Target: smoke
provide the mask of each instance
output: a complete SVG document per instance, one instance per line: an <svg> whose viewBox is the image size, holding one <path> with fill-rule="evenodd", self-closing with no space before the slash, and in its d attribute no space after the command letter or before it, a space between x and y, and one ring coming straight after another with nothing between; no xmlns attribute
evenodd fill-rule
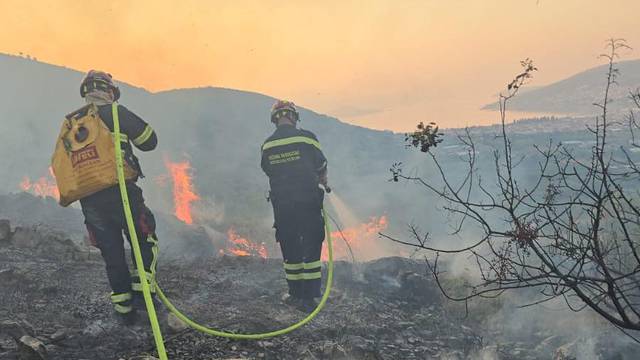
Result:
<svg viewBox="0 0 640 360"><path fill-rule="evenodd" d="M224 222L225 216L225 208L223 203L217 201L212 197L208 197L204 198L201 198L193 204L193 211L192 209L193 217L195 222L201 224L214 224L218 225Z"/></svg>
<svg viewBox="0 0 640 360"><path fill-rule="evenodd" d="M494 344L507 343L528 344L524 347L535 348L542 358L557 359L567 359L574 358L582 360L619 359L636 359L635 354L632 349L638 350L636 343L598 315L588 309L578 312L574 312L568 309L564 299L560 297L545 303L522 308L523 304L531 303L538 293L533 288L504 294L499 300L501 305L495 313L487 318L484 325L486 338ZM487 349L477 354L476 359L489 360L500 359ZM488 307L487 300L479 300L485 302L474 305L475 311ZM560 357L560 352L565 357Z"/></svg>

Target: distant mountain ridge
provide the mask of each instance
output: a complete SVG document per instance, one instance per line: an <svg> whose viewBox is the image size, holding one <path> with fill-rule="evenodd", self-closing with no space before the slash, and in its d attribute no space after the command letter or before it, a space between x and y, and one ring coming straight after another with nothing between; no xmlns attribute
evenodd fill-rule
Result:
<svg viewBox="0 0 640 360"><path fill-rule="evenodd" d="M535 88L521 93L510 101L509 108L516 111L581 115L592 115L599 111L593 104L602 102L606 83L606 75L609 65L601 65L548 85ZM617 84L612 87L610 94L612 109L619 111L624 111L632 107L632 103L628 97L630 91L640 89L640 59L620 62L615 65L619 72L617 79ZM496 103L486 105L483 109L492 110L498 108Z"/></svg>
<svg viewBox="0 0 640 360"><path fill-rule="evenodd" d="M122 94L121 103L148 121L156 130L159 136L159 148L153 153L138 152L147 178L142 182L149 204L162 211L172 212L172 200L169 185L161 180L167 176L165 158L174 162L189 160L194 170L194 184L202 199L203 208L198 210L206 217L208 212L223 213L227 219L241 220L271 228L271 206L266 201L267 179L260 169L260 148L263 142L275 129L269 120L269 111L275 99L265 95L230 89L216 88L179 89L154 93L123 83L119 83ZM0 135L0 168L4 170L0 182L0 192L19 192L18 185L26 175L34 179L46 174L54 144L64 115L82 106L83 102L79 95L79 84L84 74L80 72L15 56L0 55L0 122L4 128ZM404 149L401 135L386 131L378 131L343 123L337 119L301 108L301 126L316 133L322 143L330 163L330 179L334 188L350 202L362 218L382 214L386 208L393 207L393 201L383 201L383 194L380 189L391 186L387 182L389 165L398 160L406 160L413 155Z"/></svg>

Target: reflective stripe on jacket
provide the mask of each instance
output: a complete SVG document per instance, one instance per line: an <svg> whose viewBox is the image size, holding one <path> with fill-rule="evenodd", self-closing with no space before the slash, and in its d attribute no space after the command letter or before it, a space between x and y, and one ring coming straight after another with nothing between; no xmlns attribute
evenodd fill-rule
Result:
<svg viewBox="0 0 640 360"><path fill-rule="evenodd" d="M266 140L262 147L262 154L261 167L269 178L272 198L277 200L312 201L318 199L318 187L320 175L326 170L327 162L317 137L311 132L288 125L278 127L274 133Z"/></svg>

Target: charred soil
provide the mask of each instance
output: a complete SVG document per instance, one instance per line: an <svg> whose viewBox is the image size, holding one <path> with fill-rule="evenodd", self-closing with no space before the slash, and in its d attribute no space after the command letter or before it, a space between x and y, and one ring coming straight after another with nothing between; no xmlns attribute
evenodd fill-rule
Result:
<svg viewBox="0 0 640 360"><path fill-rule="evenodd" d="M187 328L161 310L162 327L170 359L473 359L550 359L559 346L569 341L559 337L547 339L547 348L539 348L544 336L526 342L503 345L488 345L487 332L480 321L469 321L446 305L431 278L427 276L424 262L395 257L359 264L336 262L334 288L325 309L308 325L288 335L259 341L237 341L207 336ZM102 260L96 251L73 242L60 233L44 231L42 227L10 229L8 222L0 223L0 359L113 359L120 360L149 359L156 355L151 332L143 315L136 326L130 327L119 324L115 319L109 299L109 290ZM175 305L198 322L218 329L250 333L263 332L285 327L302 319L305 314L283 303L282 298L286 288L281 260L255 257L216 256L193 259L161 259L158 271L158 282Z"/></svg>

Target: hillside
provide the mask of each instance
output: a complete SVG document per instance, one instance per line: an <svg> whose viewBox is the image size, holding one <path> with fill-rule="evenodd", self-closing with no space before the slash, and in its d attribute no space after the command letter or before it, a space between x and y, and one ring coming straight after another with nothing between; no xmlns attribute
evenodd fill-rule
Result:
<svg viewBox="0 0 640 360"><path fill-rule="evenodd" d="M607 65L602 65L579 73L570 77L545 86L541 86L521 93L510 102L510 109L516 111L582 115L591 115L597 112L597 108L592 104L602 102L606 81ZM615 66L620 70L617 79L617 84L611 90L612 107L618 111L625 111L633 105L628 97L630 91L640 88L640 60L621 61ZM497 109L497 104L489 104L483 109Z"/></svg>
<svg viewBox="0 0 640 360"><path fill-rule="evenodd" d="M271 228L271 209L265 198L268 183L259 166L260 146L274 129L268 118L269 110L275 99L259 94L220 88L185 89L153 93L120 82L122 94L121 103L149 121L157 131L160 142L157 151L140 155L147 178L142 182L149 204L158 211L169 213L173 212L173 202L167 179L168 173L165 161L179 162L189 161L193 171L195 188L202 200L195 205L202 222L226 222L246 227ZM9 55L0 55L0 123L3 127L0 137L0 164L4 174L0 179L0 192L18 192L25 175L33 180L46 175L54 143L63 116L83 104L77 90L83 74L74 70ZM363 220L393 208L402 209L402 198L395 202L383 194L391 185L387 182L389 165L412 155L404 149L401 135L353 126L303 108L301 112L301 126L316 133L322 143L330 163L330 177L333 187Z"/></svg>

